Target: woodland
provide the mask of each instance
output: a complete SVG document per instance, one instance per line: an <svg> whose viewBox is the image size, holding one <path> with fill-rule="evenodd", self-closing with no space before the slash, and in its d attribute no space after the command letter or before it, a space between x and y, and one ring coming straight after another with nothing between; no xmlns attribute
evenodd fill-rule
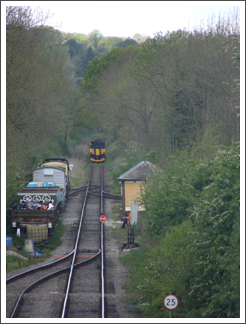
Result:
<svg viewBox="0 0 246 324"><path fill-rule="evenodd" d="M240 318L240 21L238 8L215 21L211 18L207 28L200 27L190 32L181 30L164 33L159 32L151 39L136 33L132 39L123 39L116 37L104 37L97 29L88 34L65 34L44 24L48 16L39 10L28 7L11 6L6 8L6 217L7 233L11 228L9 210L15 201L17 192L29 182L32 170L45 158L56 156L70 157L72 148L79 144L82 138L89 135L100 134L108 138L108 143L115 147L107 154L113 159L120 155L124 163L117 165L112 173L112 180L117 193L117 177L144 159L152 162L163 171L152 176L139 201L147 207L142 220L144 228L143 241L140 248L121 260L129 268L129 279L126 286L130 298L125 302L134 306L130 309L136 317L159 318L168 316L168 311L163 305L163 297L171 290L179 299L179 305L173 317Z"/></svg>

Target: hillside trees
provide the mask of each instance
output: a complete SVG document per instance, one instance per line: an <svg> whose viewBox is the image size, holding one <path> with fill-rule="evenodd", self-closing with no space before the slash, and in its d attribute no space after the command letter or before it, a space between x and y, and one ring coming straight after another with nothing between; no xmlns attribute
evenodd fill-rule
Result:
<svg viewBox="0 0 246 324"><path fill-rule="evenodd" d="M113 47L119 45L117 44L123 41L123 39L119 37L103 37L98 43L98 50L100 50L104 54L110 51Z"/></svg>
<svg viewBox="0 0 246 324"><path fill-rule="evenodd" d="M161 117L160 102L155 90L147 81L143 79L139 80L134 77L133 70L135 59L139 49L134 46L130 46L122 51L118 62L113 63L109 68L102 73L98 89L98 97L97 105L101 113L104 126L111 132L116 133L126 141L135 141L147 152L151 149L153 141L157 140L158 126L158 121Z"/></svg>
<svg viewBox="0 0 246 324"><path fill-rule="evenodd" d="M239 137L239 124L238 111L234 108L239 106L238 87L235 82L239 77L239 70L237 66L238 58L236 54L238 50L239 33L237 17L229 18L219 18L218 22L207 29L189 33L181 30L163 35L159 33L152 39L147 39L141 47L130 46L122 50L117 60L98 72L97 67L102 65L101 59L97 59L97 64L89 66L85 74L90 73L90 79L85 78L84 88L95 94L90 99L96 110L100 112L102 123L109 131L117 135L124 141L132 140L136 143L140 151L149 154L154 151L155 163L163 163L170 154L176 154L181 150L196 143L201 143L208 129L213 130L213 135L217 138L220 144L230 145L232 140ZM90 91L88 87L90 82Z"/></svg>
<svg viewBox="0 0 246 324"><path fill-rule="evenodd" d="M69 51L70 57L76 69L75 76L75 77L79 78L83 78L83 73L86 68L89 61L93 59L94 55L92 50L91 47L87 48L85 44L77 42L73 37L64 43L69 47Z"/></svg>
<svg viewBox="0 0 246 324"><path fill-rule="evenodd" d="M89 62L96 56L100 57L106 50L103 45L108 42L105 37L106 42L104 42L98 47L99 42L103 37L99 30L94 30L87 35L81 34L72 34L64 35L62 39L66 40L65 44L69 46L69 50L70 56L76 68L75 76L80 79L83 77L83 74Z"/></svg>
<svg viewBox="0 0 246 324"><path fill-rule="evenodd" d="M81 33L62 33L62 37L65 42L70 40L71 39L75 40L78 44L86 44L88 40L88 35Z"/></svg>
<svg viewBox="0 0 246 324"><path fill-rule="evenodd" d="M120 48L125 48L129 46L139 46L137 42L138 41L133 40L135 39L128 38L124 40L123 41L118 43L117 46L122 47Z"/></svg>
<svg viewBox="0 0 246 324"><path fill-rule="evenodd" d="M94 30L88 34L90 35L71 33L73 34L67 34L61 33L62 38L65 44L69 46L69 50L70 56L72 60L76 67L76 76L80 81L83 77L83 74L89 62L95 57L101 58L105 54L109 53L114 47L120 47L125 48L130 45L139 45L135 40L131 39L126 40L122 38L118 37L103 37L102 33L98 30ZM139 33L141 42L145 42L144 41L147 37L141 36Z"/></svg>
<svg viewBox="0 0 246 324"><path fill-rule="evenodd" d="M161 117L160 103L154 87L150 87L148 83L143 79L139 80L134 76L133 69L136 56L140 49L134 46L130 46L125 49L115 48L107 54L103 55L100 59L96 58L89 64L84 76L84 80L81 84L84 94L90 102L95 108L103 126L110 134L116 134L121 137L124 141L129 140L135 141L143 147L144 151L148 151L152 146L152 142L160 140L158 134L161 130L161 126L158 123Z"/></svg>
<svg viewBox="0 0 246 324"><path fill-rule="evenodd" d="M6 106L7 173L7 191L11 188L19 183L23 186L24 176L36 163L36 158L41 155L44 150L48 151L59 138L64 138L64 133L72 125L71 114L75 104L76 92L74 82L74 68L70 60L67 48L62 44L58 34L48 27L41 26L46 17L39 11L35 12L29 7L6 7L6 67L7 71L6 84L6 95L7 99Z"/></svg>
<svg viewBox="0 0 246 324"><path fill-rule="evenodd" d="M97 50L97 46L99 41L103 38L103 34L98 30L93 30L93 31L89 33L88 38L88 44L89 46L93 46L95 50Z"/></svg>
<svg viewBox="0 0 246 324"><path fill-rule="evenodd" d="M115 48L108 53L109 54L104 54L100 59L96 57L89 63L87 68L84 74L84 80L79 84L80 92L80 96L76 113L76 122L75 126L82 126L93 129L97 129L97 132L104 127L101 118L98 107L96 105L97 89L98 82L101 74L113 62L118 60L120 50L119 48Z"/></svg>
<svg viewBox="0 0 246 324"><path fill-rule="evenodd" d="M84 77L84 72L87 68L89 62L93 60L94 57L100 57L104 54L109 52L113 48L115 44L118 44L121 39L116 37L103 37L98 43L98 48L96 49L94 48L93 43L90 41L88 36L88 40L82 43L81 42L77 42L75 38L70 38L72 39L67 40L65 44L69 46L69 51L71 59L76 67L76 71L75 76L81 79Z"/></svg>
<svg viewBox="0 0 246 324"><path fill-rule="evenodd" d="M171 108L171 113L166 116L169 120L168 125L172 126L168 133L174 132L174 146L181 147L192 141L200 140L205 131L206 127L210 124L216 128L216 135L221 134L221 142L229 146L231 139L239 137L239 121L233 108L238 101L238 97L232 94L231 89L231 83L233 79L238 73L233 64L232 57L233 53L232 48L231 36L219 32L216 34L200 33L189 34L185 32L179 31L163 36L159 34L152 40L150 40L143 47L143 51L139 53L138 60L136 66L136 71L153 83L164 103ZM227 48L226 54L223 48L226 44L230 44Z"/></svg>

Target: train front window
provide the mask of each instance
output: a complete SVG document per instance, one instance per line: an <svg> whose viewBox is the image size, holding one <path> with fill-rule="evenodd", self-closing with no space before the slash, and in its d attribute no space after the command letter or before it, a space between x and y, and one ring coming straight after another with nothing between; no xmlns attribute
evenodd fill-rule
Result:
<svg viewBox="0 0 246 324"><path fill-rule="evenodd" d="M94 150L95 146L94 144L96 143L92 142L90 144L92 150L93 148Z"/></svg>
<svg viewBox="0 0 246 324"><path fill-rule="evenodd" d="M104 149L105 149L105 142L101 142L101 148Z"/></svg>
<svg viewBox="0 0 246 324"><path fill-rule="evenodd" d="M100 149L100 142L96 142L95 144L95 148L98 149Z"/></svg>

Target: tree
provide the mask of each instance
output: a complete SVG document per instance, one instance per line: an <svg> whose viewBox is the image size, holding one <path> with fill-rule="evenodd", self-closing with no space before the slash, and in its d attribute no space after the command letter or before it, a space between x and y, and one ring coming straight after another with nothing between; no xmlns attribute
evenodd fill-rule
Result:
<svg viewBox="0 0 246 324"><path fill-rule="evenodd" d="M98 42L102 39L103 35L99 30L93 30L93 31L89 33L88 43L89 47L90 45L94 47L95 51L97 48Z"/></svg>
<svg viewBox="0 0 246 324"><path fill-rule="evenodd" d="M134 34L134 35L132 39L136 40L134 41L139 41L142 37L142 35L138 33Z"/></svg>
<svg viewBox="0 0 246 324"><path fill-rule="evenodd" d="M239 229L240 215L240 158L239 154L240 146L238 141L228 150L219 150L217 158L212 162L204 166L210 168L211 172L211 183L203 189L201 200L194 205L194 210L191 216L194 220L194 231L193 242L191 245L191 251L196 257L194 276L191 282L189 295L193 301L200 295L199 302L203 305L202 310L203 317L240 317L240 292L240 282L239 278L240 270L240 254L239 249L240 233ZM201 308L201 305L197 305L196 308Z"/></svg>
<svg viewBox="0 0 246 324"><path fill-rule="evenodd" d="M107 53L115 46L124 39L120 38L121 37L103 37L98 43L98 50L103 51L101 52Z"/></svg>
<svg viewBox="0 0 246 324"><path fill-rule="evenodd" d="M156 135L155 130L159 112L159 105L158 98L153 88L144 80L135 79L132 70L135 58L139 50L137 47L129 46L128 48L120 52L119 60L112 64L101 74L98 88L97 105L101 112L104 126L111 132L116 132L124 141L135 140L141 144L144 151L148 151Z"/></svg>
<svg viewBox="0 0 246 324"><path fill-rule="evenodd" d="M147 79L154 85L163 101L165 107L171 107L164 111L164 117L167 122L168 128L165 137L172 135L173 147L181 148L187 145L192 141L200 141L205 131L209 124L213 126L217 131L216 135L223 134L221 141L223 144L230 145L231 139L239 136L238 129L238 121L236 118L236 114L232 107L236 105L238 98L232 95L230 89L231 81L238 73L231 59L232 55L231 36L227 33L225 27L227 22L221 21L217 24L221 27L215 32L194 32L192 35L181 31L170 33L164 36L159 32L154 39L146 41L137 57L135 71L144 78ZM224 46L229 44L225 55Z"/></svg>
<svg viewBox="0 0 246 324"><path fill-rule="evenodd" d="M78 42L74 39L73 38L66 41L65 45L69 46L69 51L70 57L72 61L76 68L75 77L79 78L83 77L83 73L88 63L88 60L92 60L93 56L93 53L90 47L89 46L89 50L84 43Z"/></svg>
<svg viewBox="0 0 246 324"><path fill-rule="evenodd" d="M125 48L131 45L139 46L137 42L133 39L127 39L123 41L118 43L117 46L123 48Z"/></svg>
<svg viewBox="0 0 246 324"><path fill-rule="evenodd" d="M144 42L146 39L147 41L148 36L144 34L141 34L138 33L134 34L134 35L132 39L138 42L138 44L140 44Z"/></svg>
<svg viewBox="0 0 246 324"><path fill-rule="evenodd" d="M74 74L74 67L70 60L68 48L62 44L62 40L54 30L41 24L47 18L39 11L34 11L29 7L7 7L6 12L6 67L7 71L6 80L6 118L7 154L6 158L7 166L7 195L15 193L18 186L23 186L25 179L25 174L31 170L37 163L38 157L46 150L60 137L64 138L64 134L71 125L71 117L76 98Z"/></svg>
<svg viewBox="0 0 246 324"><path fill-rule="evenodd" d="M93 92L96 92L97 83L99 79L101 72L107 68L111 63L118 59L120 50L119 48L114 48L107 54L103 55L100 59L96 57L89 63L86 70L84 74L84 81L81 85L82 90Z"/></svg>
<svg viewBox="0 0 246 324"><path fill-rule="evenodd" d="M239 141L226 150L219 148L214 158L199 160L184 159L173 160L173 164L154 179L149 179L150 187L145 193L146 197L145 201L146 211L144 237L140 249L132 252L123 258L123 262L129 266L129 281L125 284L129 294L128 301L133 307L133 312L141 317L168 317L168 312L163 306L163 297L171 291L178 297L180 304L175 311L175 317L230 318L240 318L240 170ZM165 227L165 231L156 231L160 226Z"/></svg>
<svg viewBox="0 0 246 324"><path fill-rule="evenodd" d="M238 26L233 27L233 20L221 18L216 25L204 30L190 32L179 30L165 34L159 33L152 39L147 39L141 47L133 46L128 46L130 41L137 44L134 40L128 39L117 45L125 47L122 51L118 52L111 50L109 55L94 59L88 66L82 88L95 94L89 98L96 110L100 112L102 123L112 133L127 141L131 140L138 143L139 151L147 153L153 151L163 165L170 154L179 154L180 150L201 142L209 129L213 129L213 133L219 140L219 144L230 145L233 138L239 138L239 121L235 107L239 105L239 95L232 91L232 82L239 79L239 71L234 63L235 51L235 36L232 31L239 32ZM116 54L117 59L112 62L108 59Z"/></svg>
<svg viewBox="0 0 246 324"><path fill-rule="evenodd" d="M67 41L70 39L74 39L78 44L85 44L88 40L88 35L87 35L80 33L67 33L62 35L64 40Z"/></svg>
<svg viewBox="0 0 246 324"><path fill-rule="evenodd" d="M94 54L91 46L89 46L89 48L87 50L85 61L85 68L86 68L89 62L93 60L94 56Z"/></svg>

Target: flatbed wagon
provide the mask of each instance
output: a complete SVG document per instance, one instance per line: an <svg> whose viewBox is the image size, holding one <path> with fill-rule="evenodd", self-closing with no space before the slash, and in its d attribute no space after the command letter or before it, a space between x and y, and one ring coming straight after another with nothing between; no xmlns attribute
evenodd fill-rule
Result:
<svg viewBox="0 0 246 324"><path fill-rule="evenodd" d="M20 202L15 204L11 209L11 219L12 227L16 228L25 229L27 232L27 238L30 238L37 242L48 239L48 235L53 233L55 226L62 208L62 196L60 191L60 187L56 186L40 187L26 187L21 189L16 195L20 198Z"/></svg>
<svg viewBox="0 0 246 324"><path fill-rule="evenodd" d="M59 213L58 208L56 208L52 210L46 210L18 209L18 208L22 204L15 204L11 210L11 217L12 227L20 228L24 228L31 225L35 225L46 224L49 231L51 233L53 232L57 219L58 221Z"/></svg>

